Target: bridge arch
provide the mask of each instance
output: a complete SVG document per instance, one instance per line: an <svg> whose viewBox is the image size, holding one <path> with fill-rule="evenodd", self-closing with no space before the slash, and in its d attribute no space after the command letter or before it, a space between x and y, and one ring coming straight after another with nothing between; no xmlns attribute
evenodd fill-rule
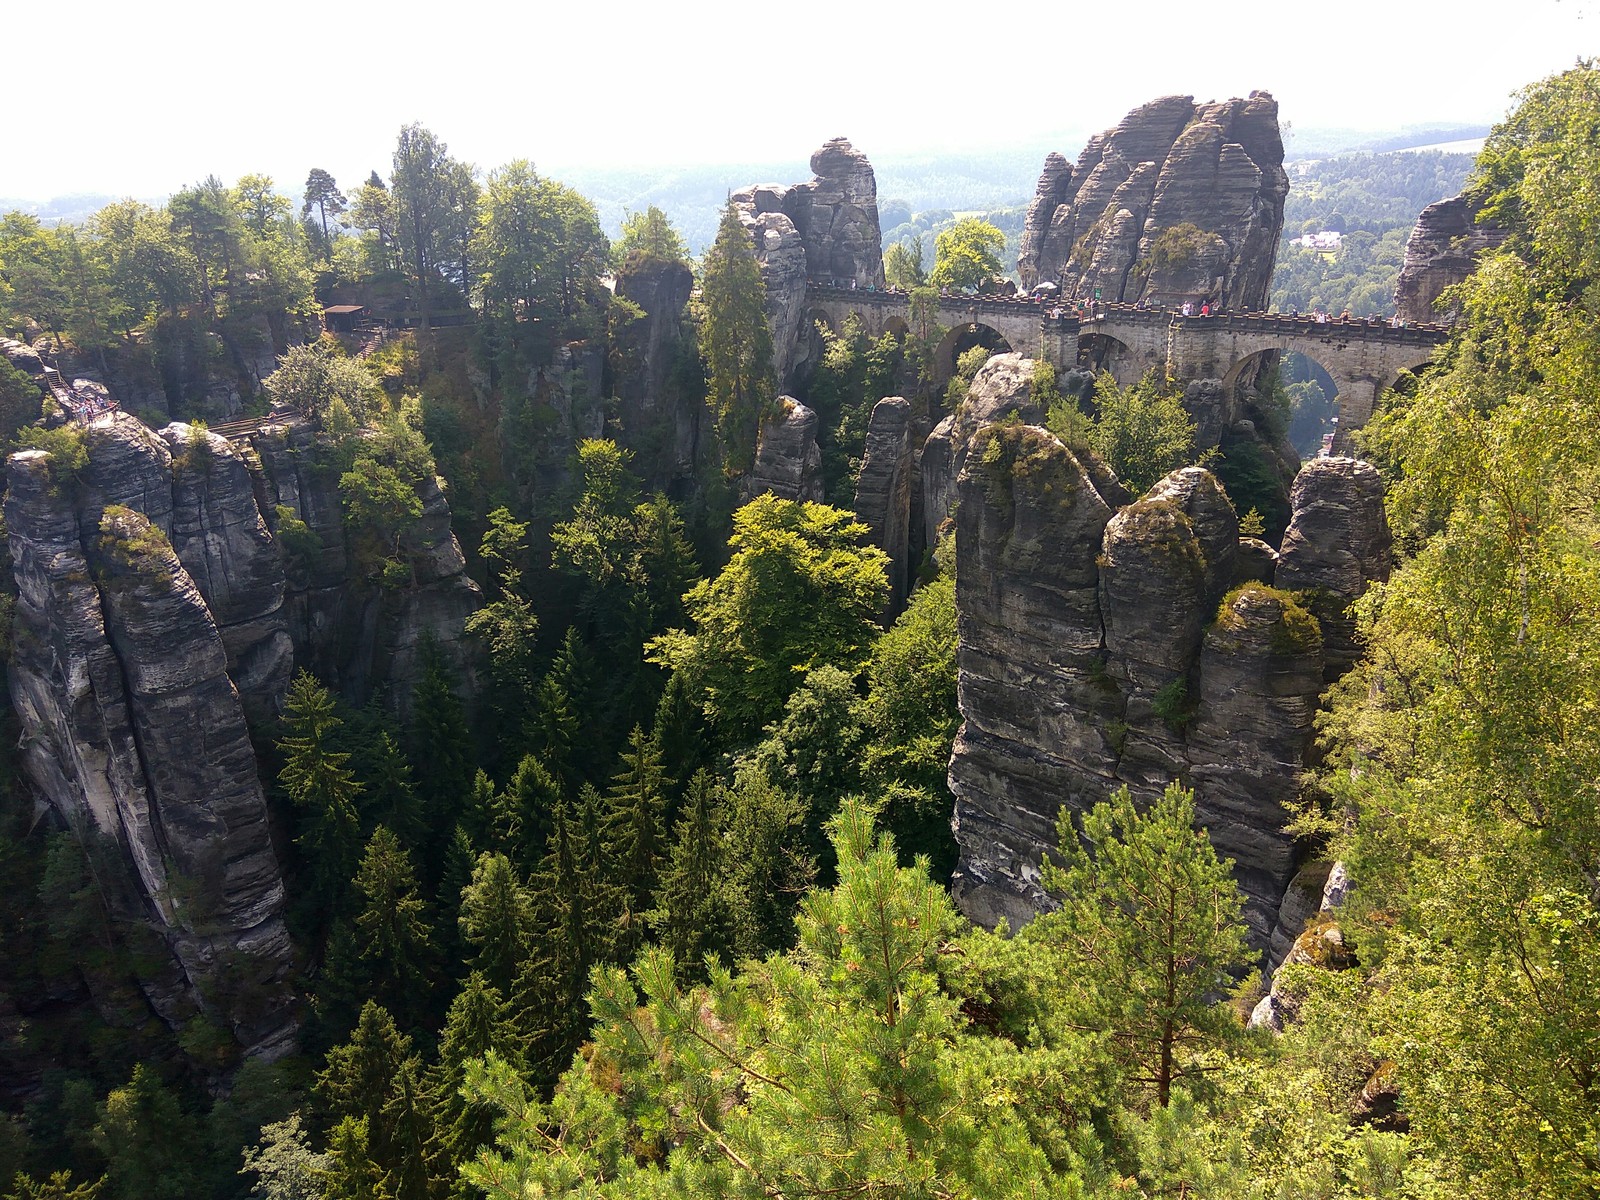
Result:
<svg viewBox="0 0 1600 1200"><path fill-rule="evenodd" d="M1079 368L1090 370L1097 374L1103 371L1110 371L1119 383L1125 384L1133 381L1124 378L1134 363L1134 352L1128 344L1120 338L1099 330L1085 328L1080 331L1078 338L1076 364Z"/></svg>
<svg viewBox="0 0 1600 1200"><path fill-rule="evenodd" d="M994 353L1012 352L1014 348L1002 333L982 321L970 321L950 327L934 351L935 382L942 384L954 376L959 356L976 346L982 346Z"/></svg>

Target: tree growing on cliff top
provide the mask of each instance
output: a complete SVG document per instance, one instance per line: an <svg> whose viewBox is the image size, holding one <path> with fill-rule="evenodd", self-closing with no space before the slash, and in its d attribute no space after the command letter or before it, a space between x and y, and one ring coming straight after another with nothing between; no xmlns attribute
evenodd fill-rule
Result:
<svg viewBox="0 0 1600 1200"><path fill-rule="evenodd" d="M708 394L727 466L734 470L746 470L753 461L760 417L772 400L775 387L772 335L766 320L766 294L749 233L742 224L731 198L724 210L717 236L704 261L700 306L699 344L706 364Z"/></svg>
<svg viewBox="0 0 1600 1200"><path fill-rule="evenodd" d="M614 249L617 264L622 267L641 262L686 262L688 258L687 247L663 211L652 204L642 213L629 213L623 218L621 236Z"/></svg>

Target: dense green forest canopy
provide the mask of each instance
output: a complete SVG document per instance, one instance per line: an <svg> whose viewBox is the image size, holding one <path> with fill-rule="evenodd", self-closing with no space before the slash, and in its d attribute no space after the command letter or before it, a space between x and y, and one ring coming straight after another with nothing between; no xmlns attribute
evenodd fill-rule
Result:
<svg viewBox="0 0 1600 1200"><path fill-rule="evenodd" d="M1363 447L1384 472L1404 563L1359 606L1367 658L1333 690L1296 828L1310 851L1345 861L1355 884L1343 911L1319 920L1272 982L1284 1032L1245 1028L1263 986L1240 925L1240 894L1177 784L1141 813L1123 792L1062 823L1043 880L1059 908L1010 936L973 928L952 907L947 765L956 729L956 602L949 547L933 548L902 611L890 608L885 563L844 508L763 497L740 508L735 490L772 367L749 237L686 237L648 208L613 247L591 202L519 160L480 177L425 127L402 130L389 177L342 183L314 170L298 206L260 177L200 183L156 207L128 202L62 227L11 213L0 224L0 325L152 377L151 416L188 413L176 362L198 348L234 363L302 340L317 302L352 293L421 327L377 346L323 340L276 358L261 391L320 418L315 460L337 483L361 587L404 589L402 543L423 481L442 474L487 599L470 626L488 664L471 698L432 648L404 722L301 674L256 746L282 838L305 1019L299 1055L241 1063L220 1029L161 1027L134 988L141 931L117 922L103 889L108 850L51 827L9 777L0 814L0 1067L33 1086L0 1099L0 1194L20 1200L439 1199L449 1196L859 1196L1425 1200L1461 1195L1580 1200L1600 1194L1600 842L1592 786L1600 770L1600 565L1593 500L1600 362L1597 244L1600 72L1586 63L1529 89L1479 157L1468 184L1511 236L1459 290L1463 324L1417 390L1389 398ZM548 407L530 385L580 342L606 343L639 317L605 279L679 259L709 244L671 387L713 405L720 447L679 497L661 488L649 441L587 436L552 464ZM850 326L825 339L815 384L829 497L842 498L861 451L863 415L891 380L936 412L929 328L876 342ZM1052 428L1142 481L1193 455L1182 412L1155 384L1101 391L1085 412L1041 372ZM1361 226L1383 161L1329 166L1303 220ZM49 449L66 482L82 439L32 422L14 381L0 380L12 437ZM1412 201L1449 183L1450 163L1416 156ZM283 523L285 555L315 556L315 533ZM958 359L956 397L988 355L977 346Z"/></svg>

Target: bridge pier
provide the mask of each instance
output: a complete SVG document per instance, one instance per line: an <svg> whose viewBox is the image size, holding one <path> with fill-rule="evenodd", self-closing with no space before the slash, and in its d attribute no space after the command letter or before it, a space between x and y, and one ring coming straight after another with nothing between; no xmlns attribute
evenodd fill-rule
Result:
<svg viewBox="0 0 1600 1200"><path fill-rule="evenodd" d="M1333 449L1336 454L1347 454L1352 451L1352 434L1365 425L1373 413L1378 398L1384 386L1372 379L1335 376L1338 425L1334 435Z"/></svg>

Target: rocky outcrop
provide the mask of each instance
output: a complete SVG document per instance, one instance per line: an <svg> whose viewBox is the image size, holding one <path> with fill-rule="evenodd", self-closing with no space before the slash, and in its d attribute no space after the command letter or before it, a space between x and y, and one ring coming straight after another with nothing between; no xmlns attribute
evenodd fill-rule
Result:
<svg viewBox="0 0 1600 1200"><path fill-rule="evenodd" d="M1434 304L1447 288L1467 279L1482 256L1502 245L1507 231L1484 219L1469 197L1460 195L1428 205L1421 213L1408 240L1394 298L1395 311L1404 321L1419 323L1454 319L1458 312L1439 313Z"/></svg>
<svg viewBox="0 0 1600 1200"><path fill-rule="evenodd" d="M1217 479L1196 466L1171 473L1134 504L1117 505L1070 449L1037 425L986 422L966 436L956 503L959 701L964 721L949 768L960 860L952 887L963 910L977 922L1021 924L1050 902L1039 887L1039 857L1054 843L1056 815L1063 804L1081 811L1124 784L1142 802L1179 779L1195 791L1197 817L1220 854L1233 860L1254 945L1269 948L1296 865L1295 842L1283 829L1298 791L1326 665L1342 652L1336 617L1329 656L1317 617L1297 595L1258 581L1275 567L1281 587L1313 587L1312 595L1358 594L1383 556L1369 518L1363 470L1338 466L1311 473L1295 493L1295 540L1285 543L1286 569L1266 544L1239 535L1238 519ZM946 444L963 443L953 418Z"/></svg>
<svg viewBox="0 0 1600 1200"><path fill-rule="evenodd" d="M962 856L951 888L969 917L991 927L1003 918L1015 929L1047 904L1038 878L1041 849L1054 843L1054 820L1062 803L1085 809L1114 786L1117 750L1112 724L1120 710L1119 693L1104 671L1096 559L1112 514L1071 452L1048 431L1029 424L986 425L959 475L956 520L959 700L964 721L956 740L948 779L956 800L953 825Z"/></svg>
<svg viewBox="0 0 1600 1200"><path fill-rule="evenodd" d="M304 524L305 532L285 554L285 615L296 652L296 662L354 701L380 694L403 716L409 711L409 697L421 673L417 652L424 641L431 639L463 684L471 685L475 653L464 632L465 619L482 603L481 589L465 574L465 560L450 527L448 505L436 479L424 479L415 484L423 515L406 532L400 543L409 577L398 586L385 587L351 582L358 568L347 540L336 474L323 465L327 454L315 425L296 419L264 425L250 440L261 465L261 489L269 527L279 541L285 517Z"/></svg>
<svg viewBox="0 0 1600 1200"><path fill-rule="evenodd" d="M677 367L685 357L698 355L685 313L694 284L693 272L683 263L650 259L626 264L618 271L616 294L642 309L642 318L621 325L612 341L617 365L613 383L619 441L635 453L638 466L647 481L664 488L692 476L701 453L701 431L705 426L705 404L696 396L684 392Z"/></svg>
<svg viewBox="0 0 1600 1200"><path fill-rule="evenodd" d="M115 846L130 884L110 887L122 917L157 929L169 955L139 955L139 984L152 1010L175 1028L203 1015L231 1030L244 1051L272 1057L293 1049L292 951L282 923L283 891L245 714L267 718L279 708L293 665L305 665L358 702L380 691L401 711L422 669L418 649L428 636L467 667L463 622L480 601L450 527L449 509L436 479L416 483L422 514L402 531L398 553L409 578L384 588L356 575L357 557L346 542L336 470L314 428L296 419L259 430L251 447L177 423L156 434L126 412L98 416L82 430L88 462L69 476L41 450L10 456L6 508L18 594L9 689L23 730L23 766L33 785L90 853L100 844Z"/></svg>
<svg viewBox="0 0 1600 1200"><path fill-rule="evenodd" d="M788 501L822 501L821 455L817 442L818 417L815 412L790 396L781 396L778 401L776 412L761 423L754 465L744 481L744 496L746 500L770 493Z"/></svg>
<svg viewBox="0 0 1600 1200"><path fill-rule="evenodd" d="M1186 96L1163 97L1131 111L1117 127L1091 139L1074 167L1055 152L1048 156L1025 221L1017 269L1026 289L1045 281L1060 284L1063 294L1114 302L1206 300L1234 309L1264 309L1288 190L1275 100L1263 91L1246 98L1201 105Z"/></svg>
<svg viewBox="0 0 1600 1200"><path fill-rule="evenodd" d="M1392 562L1392 540L1386 519L1382 479L1371 464L1348 457L1323 457L1307 461L1296 477L1291 494L1292 518L1281 545L1276 570L1276 586L1302 593L1321 624L1328 679L1336 678L1357 661L1361 653L1349 607L1373 583L1387 580Z"/></svg>
<svg viewBox="0 0 1600 1200"><path fill-rule="evenodd" d="M294 669L294 648L284 607L286 580L283 561L258 504L250 470L227 438L176 422L159 432L172 453L170 538L175 552L205 597L226 652L228 672L251 714L259 719L276 712Z"/></svg>
<svg viewBox="0 0 1600 1200"><path fill-rule="evenodd" d="M803 336L806 280L815 279L847 286L882 288L884 281L875 177L868 159L843 138L832 138L811 156L812 181L795 185L759 184L734 193L731 198L746 229L750 231L767 294L767 312L774 345L774 364L781 383L805 355L809 339Z"/></svg>
<svg viewBox="0 0 1600 1200"><path fill-rule="evenodd" d="M884 287L884 278L875 176L869 161L846 138L831 138L810 157L813 180L788 188L783 197L783 207L802 237L810 277L860 287Z"/></svg>
<svg viewBox="0 0 1600 1200"><path fill-rule="evenodd" d="M854 510L870 531L870 543L884 550L889 557L890 605L897 605L909 590L909 564L912 485L915 472L911 403L900 397L889 397L879 401L870 414L861 468L857 480Z"/></svg>
<svg viewBox="0 0 1600 1200"><path fill-rule="evenodd" d="M156 523L129 508L74 502L43 452L27 450L10 458L6 509L18 589L10 689L24 732L23 768L86 849L98 838L116 845L136 882L137 909L120 915L149 923L162 934L172 959L143 961L140 983L154 1011L177 1027L204 1013L231 1030L244 1051L274 1058L293 1049L292 950L283 925L284 893L240 698L226 672L226 653L204 598Z"/></svg>
<svg viewBox="0 0 1600 1200"><path fill-rule="evenodd" d="M935 546L957 500L957 481L966 460L969 446L976 432L986 424L1013 417L1027 424L1037 424L1043 420L1043 408L1032 396L1033 360L1014 353L992 356L979 371L960 405L931 431L923 446L920 468L926 546Z"/></svg>
<svg viewBox="0 0 1600 1200"><path fill-rule="evenodd" d="M766 314L773 345L774 367L780 380L786 379L808 339L801 337L808 267L804 243L791 218L782 209L785 189L776 185L760 185L732 195L744 227L750 232L766 293Z"/></svg>

